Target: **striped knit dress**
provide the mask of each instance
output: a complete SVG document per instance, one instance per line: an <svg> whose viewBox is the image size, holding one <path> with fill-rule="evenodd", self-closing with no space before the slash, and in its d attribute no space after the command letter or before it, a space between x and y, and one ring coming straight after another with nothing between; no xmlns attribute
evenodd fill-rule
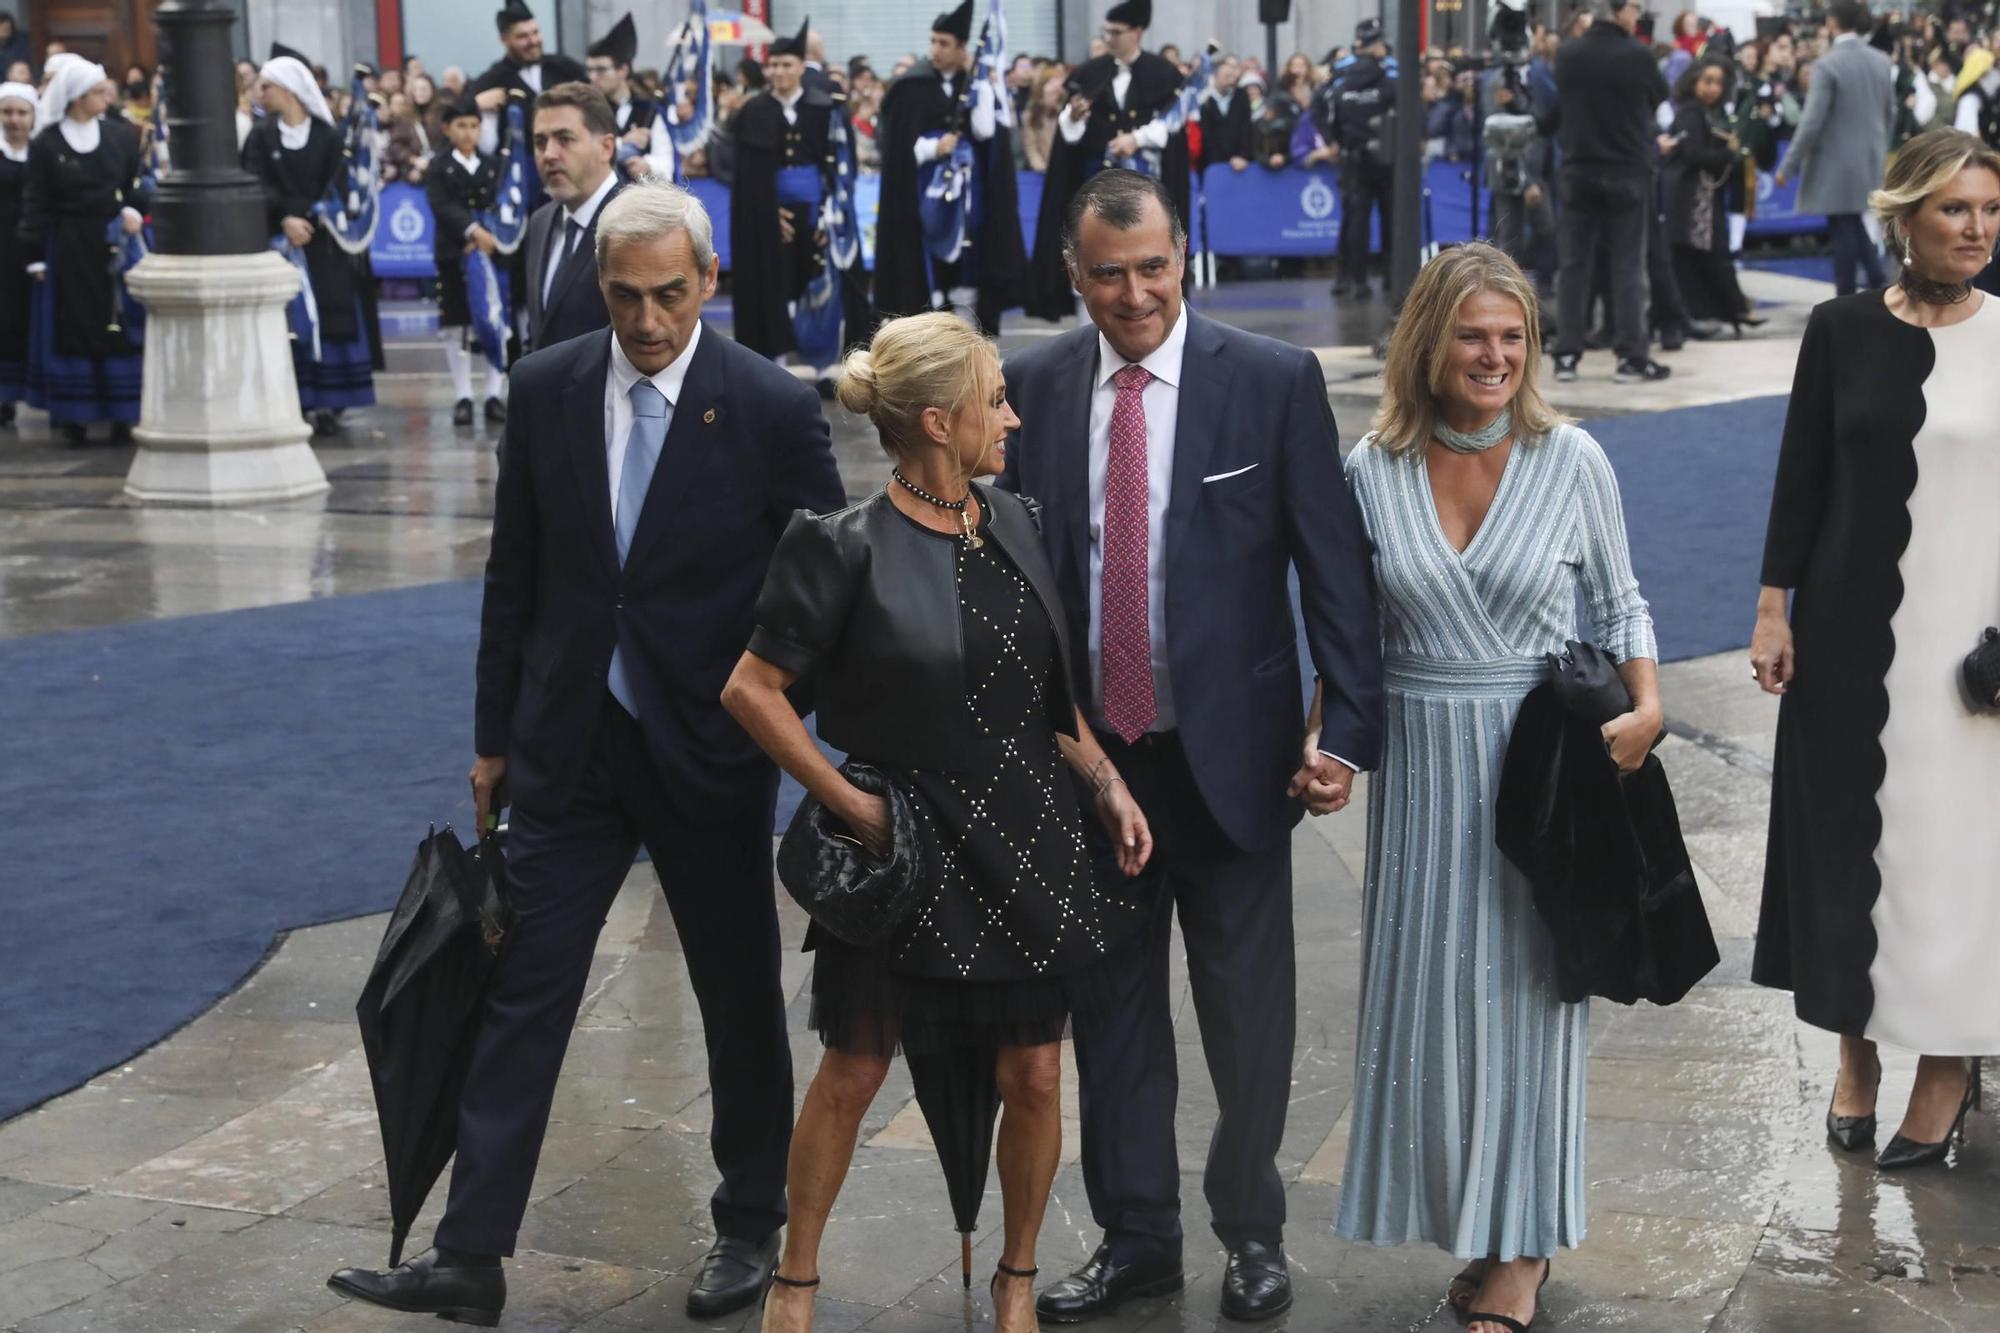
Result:
<svg viewBox="0 0 2000 1333"><path fill-rule="evenodd" d="M1632 571L1615 476L1599 445L1582 430L1562 425L1538 445L1515 444L1485 522L1462 554L1449 545L1437 517L1421 450L1393 456L1363 440L1346 469L1372 541L1384 632L1388 745L1370 789L1362 986L1350 1137L1336 1232L1381 1246L1427 1240L1462 1258L1544 1256L1580 1244L1585 1232L1583 1154L1588 1006L1557 999L1551 945L1526 881L1495 845L1494 800L1505 748L1520 701L1546 674L1544 655L1575 635L1576 593L1581 588L1596 643L1621 660L1657 657L1650 617Z"/></svg>

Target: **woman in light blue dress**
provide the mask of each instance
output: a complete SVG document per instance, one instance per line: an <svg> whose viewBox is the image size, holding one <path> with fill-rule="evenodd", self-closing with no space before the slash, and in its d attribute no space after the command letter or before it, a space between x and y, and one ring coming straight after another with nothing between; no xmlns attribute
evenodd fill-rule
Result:
<svg viewBox="0 0 2000 1333"><path fill-rule="evenodd" d="M1390 344L1377 429L1354 450L1347 472L1373 543L1385 643L1387 751L1369 792L1365 941L1353 1112L1337 1233L1381 1246L1425 1240L1471 1262L1450 1292L1474 1333L1518 1333L1531 1323L1555 1248L1578 1246L1585 1235L1583 1153L1588 1006L1558 1000L1552 944L1525 878L1495 846L1494 803L1507 740L1521 700L1548 674L1544 655L1576 636L1574 605L1582 589L1595 643L1617 658L1637 707L1604 727L1606 743L1622 770L1637 768L1661 725L1652 623L1632 573L1616 481L1598 443L1551 411L1536 389L1539 320L1532 285L1500 250L1477 243L1444 252L1419 275Z"/></svg>

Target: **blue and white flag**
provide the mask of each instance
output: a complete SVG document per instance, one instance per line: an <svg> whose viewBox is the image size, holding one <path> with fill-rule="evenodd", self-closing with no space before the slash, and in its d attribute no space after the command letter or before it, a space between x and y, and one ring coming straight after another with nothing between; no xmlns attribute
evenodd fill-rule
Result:
<svg viewBox="0 0 2000 1333"><path fill-rule="evenodd" d="M338 127L344 152L341 169L313 211L316 220L347 254L363 254L369 249L379 217L380 174L374 153L379 127L376 111L364 84L368 67L357 65L351 85L349 110Z"/></svg>
<svg viewBox="0 0 2000 1333"><path fill-rule="evenodd" d="M512 97L504 112L492 206L474 211L474 221L495 238L497 254L510 255L516 252L526 233L531 146L526 129L524 98ZM461 257L473 338L487 362L497 370L505 371L511 302L508 276L490 255L475 247Z"/></svg>
<svg viewBox="0 0 2000 1333"><path fill-rule="evenodd" d="M990 0L976 46L973 72L963 95L957 129L958 141L952 153L925 166L920 176L919 210L927 254L942 262L956 262L977 220L975 147L969 124L971 110L980 97L1005 95L994 90L992 81L1003 76L1007 65L1007 32L1003 0Z"/></svg>
<svg viewBox="0 0 2000 1333"><path fill-rule="evenodd" d="M283 234L272 239L271 247L296 268L300 278L300 290L287 305L286 313L288 328L293 339L310 347L312 360L319 361L321 354L320 321L305 250L292 244Z"/></svg>
<svg viewBox="0 0 2000 1333"><path fill-rule="evenodd" d="M143 349L146 323L146 308L128 290L124 276L149 253L148 241L143 228L137 235L124 232L122 216L115 216L108 222L106 236L114 287L113 309L109 327L123 335L129 346Z"/></svg>

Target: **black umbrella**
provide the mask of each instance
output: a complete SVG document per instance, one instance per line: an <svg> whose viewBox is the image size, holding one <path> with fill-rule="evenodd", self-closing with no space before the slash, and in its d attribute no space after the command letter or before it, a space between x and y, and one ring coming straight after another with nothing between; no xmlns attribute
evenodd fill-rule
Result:
<svg viewBox="0 0 2000 1333"><path fill-rule="evenodd" d="M997 1048L971 1045L923 1055L906 1054L917 1101L932 1135L943 1169L957 1229L961 1233L964 1286L971 1286L971 1241L990 1168L995 1123L1000 1103L996 1074Z"/></svg>
<svg viewBox="0 0 2000 1333"><path fill-rule="evenodd" d="M466 850L449 827L423 840L357 1006L384 1144L393 1227L390 1267L399 1265L406 1237L426 1197L456 1147L458 1102L483 1009L487 982L512 917L500 890L500 855L494 839Z"/></svg>

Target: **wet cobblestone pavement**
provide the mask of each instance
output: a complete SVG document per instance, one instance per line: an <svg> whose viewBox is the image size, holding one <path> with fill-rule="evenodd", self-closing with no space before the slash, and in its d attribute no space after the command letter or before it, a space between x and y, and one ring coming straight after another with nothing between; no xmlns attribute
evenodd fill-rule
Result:
<svg viewBox="0 0 2000 1333"><path fill-rule="evenodd" d="M1536 1329L1754 1332L2000 1330L2000 1138L1992 1111L1973 1114L1967 1139L1945 1166L1890 1176L1828 1147L1820 1127L1834 1070L1835 1040L1793 1020L1788 996L1749 984L1774 710L1730 654L1663 669L1671 736L1662 749L1724 956L1722 968L1674 1009L1594 1007L1588 1150L1590 1230L1582 1249L1558 1256ZM292 933L231 997L154 1049L0 1128L0 1328L21 1333L416 1329L436 1325L346 1303L322 1285L337 1266L384 1262L388 1233L378 1134L351 1008L385 920L380 915ZM57 449L30 423L0 446L0 637L340 594L475 575L484 559L491 441L445 425L440 376L385 380L389 400L320 452L336 487L325 507L216 514L135 510L116 500L124 453ZM756 1314L700 1325L682 1311L692 1266L706 1250L712 1173L701 1030L678 941L647 866L635 869L604 930L521 1242L504 1328L527 1330L755 1329ZM1442 1297L1457 1262L1428 1247L1373 1250L1331 1236L1351 1098L1363 811L1303 824L1294 838L1300 991L1294 1094L1283 1152L1297 1305L1271 1329L1409 1331L1458 1328ZM939 1333L992 1326L984 1290L963 1291L944 1184L900 1066L874 1107L827 1236L817 1327L824 1333ZM1180 1298L1137 1302L1097 1327L1118 1332L1216 1329L1222 1254L1210 1239L1198 1172L1215 1109L1177 970L1183 1051L1180 1119L1190 1286ZM1084 1202L1071 1120L1039 1257L1045 1281L1086 1256L1098 1237ZM803 917L784 901L785 964L801 1090L818 1053L804 1022ZM847 422L836 432L852 490L867 490L886 469L863 433ZM1886 1139L1907 1095L1915 1058L1887 1050L1880 1105ZM974 1270L983 1276L999 1253L997 1181L983 1210ZM1711 377L1688 376L1675 406L1727 388L1726 348ZM441 1198L418 1221L426 1237Z"/></svg>

